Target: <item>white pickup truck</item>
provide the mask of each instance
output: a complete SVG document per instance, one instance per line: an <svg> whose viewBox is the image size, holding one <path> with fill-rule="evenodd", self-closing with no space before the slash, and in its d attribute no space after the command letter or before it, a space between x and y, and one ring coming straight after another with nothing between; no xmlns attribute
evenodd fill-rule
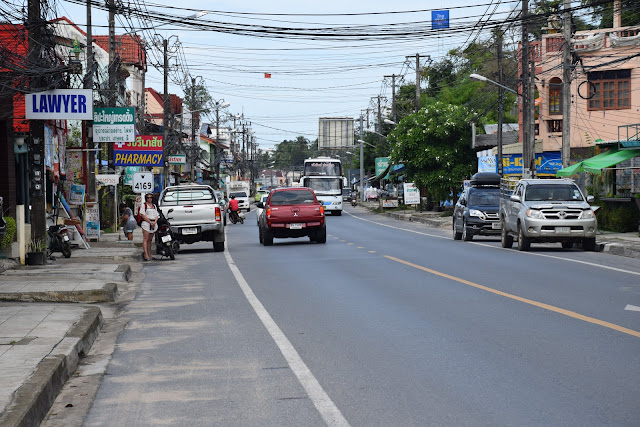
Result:
<svg viewBox="0 0 640 427"><path fill-rule="evenodd" d="M158 207L170 223L172 232L179 243L191 244L201 241L213 241L213 249L217 252L224 251L224 245L225 239L223 219L224 209L217 197L215 192L210 186L202 185L187 184L167 187L160 195Z"/></svg>

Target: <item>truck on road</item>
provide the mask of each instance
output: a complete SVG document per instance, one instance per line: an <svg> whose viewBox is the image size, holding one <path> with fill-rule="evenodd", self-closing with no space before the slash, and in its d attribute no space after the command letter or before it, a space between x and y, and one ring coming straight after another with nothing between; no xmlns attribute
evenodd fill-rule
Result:
<svg viewBox="0 0 640 427"><path fill-rule="evenodd" d="M233 195L238 202L239 210L245 209L250 212L250 186L249 181L238 181L229 181L226 188L227 198L229 198Z"/></svg>
<svg viewBox="0 0 640 427"><path fill-rule="evenodd" d="M560 242L563 248L570 248L577 243L581 243L584 250L593 251L596 247L597 220L595 214L589 203L594 200L593 196L585 197L579 187L571 179L528 179L514 180L502 179L500 189L500 204L501 242L503 248L510 248L516 239L519 251L527 251L533 242Z"/></svg>

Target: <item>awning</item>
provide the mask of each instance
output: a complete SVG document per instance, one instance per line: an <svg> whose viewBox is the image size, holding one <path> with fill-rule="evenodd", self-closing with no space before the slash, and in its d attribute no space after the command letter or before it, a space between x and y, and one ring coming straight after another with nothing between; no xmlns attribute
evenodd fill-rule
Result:
<svg viewBox="0 0 640 427"><path fill-rule="evenodd" d="M601 174L602 169L610 167L619 163L640 155L640 149L626 150L621 150L613 149L597 155L591 158L559 170L556 175L559 177L571 176L580 172L584 171L596 174Z"/></svg>

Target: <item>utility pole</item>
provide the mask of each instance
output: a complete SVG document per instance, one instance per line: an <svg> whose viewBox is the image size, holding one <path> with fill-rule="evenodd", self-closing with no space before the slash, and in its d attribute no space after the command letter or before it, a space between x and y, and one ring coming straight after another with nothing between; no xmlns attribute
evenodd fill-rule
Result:
<svg viewBox="0 0 640 427"><path fill-rule="evenodd" d="M363 141L364 135L363 120L363 116L361 113L360 118L360 177L361 199L362 203L365 201L364 186L364 161L363 148L364 144Z"/></svg>
<svg viewBox="0 0 640 427"><path fill-rule="evenodd" d="M44 147L44 124L42 120L30 120L29 129L31 134L29 152L31 167L31 184L30 189L31 213L31 241L39 245L46 243L46 225ZM35 68L42 65L41 51L42 47L42 22L40 0L28 0L28 7L29 57L30 67ZM43 85L42 77L31 77L29 84L31 91L40 90ZM40 251L39 247L33 249Z"/></svg>
<svg viewBox="0 0 640 427"><path fill-rule="evenodd" d="M380 145L382 142L382 125L381 104L381 97L379 94L377 97L377 111L378 131L378 141Z"/></svg>
<svg viewBox="0 0 640 427"><path fill-rule="evenodd" d="M565 168L569 166L570 158L570 145L571 103L571 79L572 75L571 64L571 8L571 0L564 0L563 27L563 36L564 40L563 47L563 74L562 113L563 117L562 126L562 167Z"/></svg>
<svg viewBox="0 0 640 427"><path fill-rule="evenodd" d="M220 137L219 132L219 105L216 105L216 141L214 147L215 157L214 161L215 165L216 186L218 186L220 182L220 160L219 155L220 157L219 140Z"/></svg>
<svg viewBox="0 0 640 427"><path fill-rule="evenodd" d="M498 118L497 141L498 148L497 163L497 170L499 175L503 176L503 112L504 108L503 89L500 85L503 85L502 58L502 53L503 35L502 31L499 27L496 34L497 52L498 80L499 85L498 88Z"/></svg>
<svg viewBox="0 0 640 427"><path fill-rule="evenodd" d="M415 53L417 54L413 56L406 56L406 58L415 58L416 62L416 89L415 108L415 112L418 112L420 109L420 99L421 93L420 82L421 78L420 69L420 57L419 53Z"/></svg>
<svg viewBox="0 0 640 427"><path fill-rule="evenodd" d="M87 199L93 201L97 201L95 175L95 160L96 154L94 150L95 146L92 135L92 120L87 120L83 122L85 126L86 151L87 161L85 164L87 165L86 174L87 174L86 185ZM92 14L91 1L87 0L86 12L87 22L87 28L86 32L87 36L86 56L87 68L87 76L84 87L93 90L93 70L94 64L93 60L92 39Z"/></svg>
<svg viewBox="0 0 640 427"><path fill-rule="evenodd" d="M168 118L169 110L168 80L169 59L168 56L168 39L163 39L163 52L164 58L163 71L164 75L163 100L163 152L165 159L168 152L168 147L169 143L168 139L169 131L168 133L169 117ZM165 161L164 170L164 186L167 187L169 180L169 166Z"/></svg>
<svg viewBox="0 0 640 427"><path fill-rule="evenodd" d="M191 178L192 182L195 182L195 163L194 154L196 147L196 120L195 113L196 108L195 99L195 77L192 77L191 100L191 145L190 150L191 154ZM197 147L198 151L199 153L199 147Z"/></svg>
<svg viewBox="0 0 640 427"><path fill-rule="evenodd" d="M396 91L395 93L396 86L395 82L398 75L393 74L391 75L383 76L386 78L390 77L392 80L392 114L393 120L396 124L397 122L397 118L396 97Z"/></svg>
<svg viewBox="0 0 640 427"><path fill-rule="evenodd" d="M534 117L531 113L530 105L534 104L530 83L530 51L528 25L527 20L529 19L528 6L528 0L522 0L522 50L521 64L522 96L523 133L522 149L523 171L522 178L531 178L531 168L533 161L532 151L535 151L535 135L530 134Z"/></svg>
<svg viewBox="0 0 640 427"><path fill-rule="evenodd" d="M109 96L109 107L116 107L117 103L116 84L117 77L116 56L115 24L115 4L114 0L108 0L109 15L108 19L109 31L109 91L108 90ZM114 170L114 148L113 143L109 143L107 147L108 159L107 158L108 170Z"/></svg>

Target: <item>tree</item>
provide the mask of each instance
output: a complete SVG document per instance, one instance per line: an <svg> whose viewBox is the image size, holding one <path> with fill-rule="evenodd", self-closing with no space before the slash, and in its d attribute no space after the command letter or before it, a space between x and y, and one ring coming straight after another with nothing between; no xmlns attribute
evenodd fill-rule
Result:
<svg viewBox="0 0 640 427"><path fill-rule="evenodd" d="M187 85L183 102L190 111L199 111L203 115L211 112L210 106L212 102L212 98L207 89L202 83L197 83L194 85ZM191 91L193 87L195 93Z"/></svg>
<svg viewBox="0 0 640 427"><path fill-rule="evenodd" d="M293 171L297 168L302 168L304 161L309 155L309 151L310 141L302 136L298 136L295 140L285 140L275 146L275 150L273 154L273 158L275 162L275 167L282 170L289 172Z"/></svg>
<svg viewBox="0 0 640 427"><path fill-rule="evenodd" d="M598 28L613 28L613 2L602 3L602 0L582 0L582 4L591 6L593 16ZM637 0L621 0L622 26L632 26L640 24L640 11L638 7Z"/></svg>
<svg viewBox="0 0 640 427"><path fill-rule="evenodd" d="M429 99L418 113L411 114L400 121L389 137L392 148L391 153L391 161L395 163L404 163L406 167L406 181L413 182L419 187L425 188L428 194L436 200L446 200L452 190L459 188L463 180L471 175L475 169L476 157L470 147L471 130L469 124L470 113L466 107Z"/></svg>

